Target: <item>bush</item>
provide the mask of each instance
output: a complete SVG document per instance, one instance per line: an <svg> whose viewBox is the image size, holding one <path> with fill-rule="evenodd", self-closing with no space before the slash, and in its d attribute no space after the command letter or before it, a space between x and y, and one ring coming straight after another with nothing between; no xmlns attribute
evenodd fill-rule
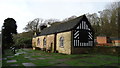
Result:
<svg viewBox="0 0 120 68"><path fill-rule="evenodd" d="M15 42L15 46L22 47L22 48L25 47L32 47L32 39L30 38L18 38Z"/></svg>

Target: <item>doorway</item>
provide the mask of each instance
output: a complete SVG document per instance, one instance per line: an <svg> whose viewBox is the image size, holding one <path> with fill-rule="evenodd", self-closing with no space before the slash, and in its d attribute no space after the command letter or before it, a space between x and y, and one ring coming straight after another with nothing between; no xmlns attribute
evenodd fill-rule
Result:
<svg viewBox="0 0 120 68"><path fill-rule="evenodd" d="M54 52L54 47L52 42L50 45L50 48L51 52Z"/></svg>

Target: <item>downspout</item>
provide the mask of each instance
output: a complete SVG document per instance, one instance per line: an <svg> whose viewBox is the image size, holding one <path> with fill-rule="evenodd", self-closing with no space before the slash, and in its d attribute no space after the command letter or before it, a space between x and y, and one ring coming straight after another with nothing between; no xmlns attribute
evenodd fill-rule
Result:
<svg viewBox="0 0 120 68"><path fill-rule="evenodd" d="M71 54L73 54L73 45L74 47L73 42L74 44L73 39L73 30L71 30Z"/></svg>
<svg viewBox="0 0 120 68"><path fill-rule="evenodd" d="M54 40L54 53L56 53L56 47L57 39L56 41L57 37L56 38L57 34L58 33L55 33Z"/></svg>

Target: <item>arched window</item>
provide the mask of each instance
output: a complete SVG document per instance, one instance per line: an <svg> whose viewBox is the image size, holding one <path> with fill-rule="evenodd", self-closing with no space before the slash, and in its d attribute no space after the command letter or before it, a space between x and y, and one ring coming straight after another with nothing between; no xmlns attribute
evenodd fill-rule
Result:
<svg viewBox="0 0 120 68"><path fill-rule="evenodd" d="M58 46L63 47L64 47L64 37L60 37L60 41L59 39L60 45Z"/></svg>
<svg viewBox="0 0 120 68"><path fill-rule="evenodd" d="M37 41L37 45L40 45L40 39L38 37Z"/></svg>
<svg viewBox="0 0 120 68"><path fill-rule="evenodd" d="M46 38L44 38L43 41L43 45L46 46Z"/></svg>

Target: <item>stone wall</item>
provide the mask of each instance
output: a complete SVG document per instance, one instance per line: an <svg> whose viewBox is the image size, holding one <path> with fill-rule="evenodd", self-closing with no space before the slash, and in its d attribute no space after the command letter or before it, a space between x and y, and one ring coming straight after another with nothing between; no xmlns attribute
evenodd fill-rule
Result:
<svg viewBox="0 0 120 68"><path fill-rule="evenodd" d="M47 35L47 39L46 37L47 41L45 42L47 42L46 46L46 50L49 50L53 52L54 50L54 36L56 35L52 34L51 35Z"/></svg>
<svg viewBox="0 0 120 68"><path fill-rule="evenodd" d="M72 47L71 55L72 54L79 54L86 53L90 53L88 52L94 48L91 47Z"/></svg>
<svg viewBox="0 0 120 68"><path fill-rule="evenodd" d="M66 32L58 33L57 36L56 48L58 49L56 49L59 53L70 54L71 54L71 31ZM62 37L64 38L64 47L60 47L60 41L59 41L61 36Z"/></svg>
<svg viewBox="0 0 120 68"><path fill-rule="evenodd" d="M39 36L37 37L36 38L36 47L40 47L40 44L39 46L37 39L38 41Z"/></svg>
<svg viewBox="0 0 120 68"><path fill-rule="evenodd" d="M41 50L42 49L47 47L43 45L43 39L47 37L45 36L39 36L40 41L40 45L38 46Z"/></svg>
<svg viewBox="0 0 120 68"><path fill-rule="evenodd" d="M45 49L46 50L50 50L51 48L51 44L52 46L53 47L54 47L54 34L50 34L52 35L39 36L34 39L33 39L36 43L35 42L36 47L41 49L41 50ZM46 38L46 46L43 45L43 39ZM38 43L38 37L40 41L39 45ZM52 49L53 49L53 48L52 48Z"/></svg>
<svg viewBox="0 0 120 68"><path fill-rule="evenodd" d="M93 47L84 47L74 48L73 47L72 54L99 54L112 55L118 55L116 56L120 55L120 47L112 46L105 46L107 47L103 46L95 46Z"/></svg>
<svg viewBox="0 0 120 68"><path fill-rule="evenodd" d="M36 45L36 38L32 38L32 46L35 47Z"/></svg>

